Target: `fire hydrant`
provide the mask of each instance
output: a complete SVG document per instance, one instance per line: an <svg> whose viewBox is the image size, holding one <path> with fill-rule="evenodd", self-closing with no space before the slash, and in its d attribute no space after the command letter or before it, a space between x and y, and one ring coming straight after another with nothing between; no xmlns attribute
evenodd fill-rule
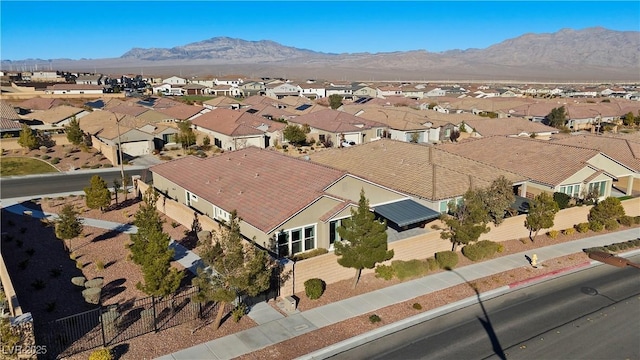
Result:
<svg viewBox="0 0 640 360"><path fill-rule="evenodd" d="M537 255L535 254L533 254L531 260L531 264L533 267L537 267Z"/></svg>

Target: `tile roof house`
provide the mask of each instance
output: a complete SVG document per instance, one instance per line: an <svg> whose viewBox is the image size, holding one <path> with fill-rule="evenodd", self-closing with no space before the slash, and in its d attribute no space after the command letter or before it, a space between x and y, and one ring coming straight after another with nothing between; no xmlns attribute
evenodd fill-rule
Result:
<svg viewBox="0 0 640 360"><path fill-rule="evenodd" d="M605 154L616 161L633 170L635 174L629 177L621 177L613 186L630 195L634 192L640 192L640 134L637 132L635 138L618 137L591 135L579 134L581 135L556 135L551 139L551 143L566 145L585 148L596 150Z"/></svg>
<svg viewBox="0 0 640 360"><path fill-rule="evenodd" d="M193 128L212 137L213 144L219 148L226 150L236 150L251 146L255 146L259 148L265 148L274 146L276 141L281 143L282 139L282 131L285 126L285 124L269 120L263 117L254 115L250 113L222 108L211 110L211 111L196 118L192 122Z"/></svg>
<svg viewBox="0 0 640 360"><path fill-rule="evenodd" d="M192 120L196 118L209 110L203 107L191 105L182 104L163 109L156 109L157 111L166 115L170 118L181 121Z"/></svg>
<svg viewBox="0 0 640 360"><path fill-rule="evenodd" d="M42 130L49 129L62 128L70 122L72 118L80 119L90 113L84 109L66 105L61 105L50 109L39 112L27 114L24 118L35 122L39 122L43 125L34 125L33 128Z"/></svg>
<svg viewBox="0 0 640 360"><path fill-rule="evenodd" d="M246 106L244 102L238 99L230 97L224 96L220 96L215 98L203 102L203 107L212 110L218 108L225 108L235 110L237 110L244 106Z"/></svg>
<svg viewBox="0 0 640 360"><path fill-rule="evenodd" d="M10 136L14 137L18 137L21 130L20 117L16 110L8 103L0 99L0 136Z"/></svg>
<svg viewBox="0 0 640 360"><path fill-rule="evenodd" d="M18 107L24 110L31 111L41 111L48 110L54 107L65 104L62 99L52 98L41 98L37 97L35 98L31 98L27 100L23 101L18 104Z"/></svg>
<svg viewBox="0 0 640 360"><path fill-rule="evenodd" d="M523 175L529 179L527 187L527 197L532 197L541 192L562 192L577 198L582 197L591 190L597 189L601 199L610 196L613 182L623 177L636 176L634 170L616 161L606 154L594 149L559 144L548 141L519 137L496 136L470 140L458 143L437 145L441 149L508 171Z"/></svg>
<svg viewBox="0 0 640 360"><path fill-rule="evenodd" d="M511 118L487 118L469 119L464 121L466 132L470 133L474 136L479 137L487 137L499 135L502 136L530 136L534 133L536 137L544 138L548 138L553 134L559 133L559 130L553 127L548 126L541 123L529 121L523 118L515 117Z"/></svg>
<svg viewBox="0 0 640 360"><path fill-rule="evenodd" d="M471 187L485 187L500 176L504 176L515 184L525 189L524 183L527 177L489 165L443 150L438 147L416 144L385 139L381 140L347 148L320 151L309 155L311 161L345 171L365 179L415 197L431 209L441 212L447 211L448 202L460 198Z"/></svg>
<svg viewBox="0 0 640 360"><path fill-rule="evenodd" d="M327 144L330 142L335 146L349 146L381 138L388 126L382 123L355 116L344 112L330 109L326 109L298 116L289 120L289 123L300 125L309 125L311 131L309 135L318 141Z"/></svg>
<svg viewBox="0 0 640 360"><path fill-rule="evenodd" d="M350 216L350 208L359 198L360 191L364 190L372 209L390 203L406 206L416 204L406 195L341 171L269 150L249 147L238 151L226 152L221 155L203 159L192 156L168 162L151 167L154 187L163 194L199 212L219 221L229 221L231 211L235 210L241 219L240 228L244 238L252 239L261 246L269 247L272 242L278 245L275 249L279 256L294 254L318 248L330 249L337 238L336 228L340 220ZM410 216L407 221L423 221Z"/></svg>
<svg viewBox="0 0 640 360"><path fill-rule="evenodd" d="M65 94L72 94L76 95L89 94L103 94L104 90L103 86L99 85L73 84L53 84L55 85L48 86L45 91L46 94L56 94L60 95Z"/></svg>

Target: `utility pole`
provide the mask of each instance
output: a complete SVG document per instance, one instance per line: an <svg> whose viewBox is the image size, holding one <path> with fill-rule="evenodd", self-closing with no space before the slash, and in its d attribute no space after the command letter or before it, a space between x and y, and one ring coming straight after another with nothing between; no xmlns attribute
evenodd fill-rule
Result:
<svg viewBox="0 0 640 360"><path fill-rule="evenodd" d="M119 128L120 121L127 115L123 115L119 120L117 116L118 115L114 115L116 119L117 128L118 140L118 153L120 165L122 182L123 189L126 195L126 184L124 172L123 155L121 145L121 139L120 126ZM125 194L125 198L126 200L126 196Z"/></svg>

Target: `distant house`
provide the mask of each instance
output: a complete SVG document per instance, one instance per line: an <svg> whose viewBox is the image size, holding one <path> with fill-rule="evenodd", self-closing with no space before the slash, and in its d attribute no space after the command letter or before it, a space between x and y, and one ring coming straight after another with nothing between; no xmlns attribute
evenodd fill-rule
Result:
<svg viewBox="0 0 640 360"><path fill-rule="evenodd" d="M310 99L318 99L326 97L326 90L324 86L320 84L314 83L310 84L304 83L298 85L299 91L300 96L306 97Z"/></svg>
<svg viewBox="0 0 640 360"><path fill-rule="evenodd" d="M381 138L384 132L388 128L385 124L359 117L337 110L326 109L298 116L288 121L292 124L308 125L311 131L309 136L315 138L318 142L338 147L355 145Z"/></svg>
<svg viewBox="0 0 640 360"><path fill-rule="evenodd" d="M81 108L65 105L61 105L45 111L38 112L25 115L24 118L36 123L40 123L42 125L33 125L32 128L46 130L57 129L61 129L69 123L73 118L80 119L89 114L89 112Z"/></svg>
<svg viewBox="0 0 640 360"><path fill-rule="evenodd" d="M45 91L46 94L64 95L67 94L71 95L94 94L103 94L104 90L103 86L97 85L73 84L53 84L55 85L48 86Z"/></svg>
<svg viewBox="0 0 640 360"><path fill-rule="evenodd" d="M266 93L266 87L264 83L253 81L249 81L251 82L246 82L240 85L239 88L241 91L241 96L248 97L250 97L256 95L265 95Z"/></svg>
<svg viewBox="0 0 640 360"><path fill-rule="evenodd" d="M266 96L275 99L281 99L285 97L292 96L300 96L301 89L298 85L287 83L283 83L285 84L269 85L266 88Z"/></svg>
<svg viewBox="0 0 640 360"><path fill-rule="evenodd" d="M262 148L267 148L275 145L275 142L282 142L282 131L286 125L273 121L245 112L221 108L217 108L192 120L192 124L194 129L210 136L213 144L221 149L228 150L233 150L242 149L251 146Z"/></svg>
<svg viewBox="0 0 640 360"><path fill-rule="evenodd" d="M76 80L76 84L91 85L103 85L100 80L101 80L102 76L102 75L97 74L99 75L82 75L77 77Z"/></svg>
<svg viewBox="0 0 640 360"><path fill-rule="evenodd" d="M164 83L174 85L185 85L187 84L187 80L183 78L175 76L173 76L168 78L162 79L162 83Z"/></svg>
<svg viewBox="0 0 640 360"><path fill-rule="evenodd" d="M241 77L232 75L227 75L229 76L223 76L217 77L214 81L215 85L226 85L235 87L239 87L243 83L243 79Z"/></svg>
<svg viewBox="0 0 640 360"><path fill-rule="evenodd" d="M209 87L199 84L190 83L182 87L182 88L186 93L186 95L201 95L208 94L208 91Z"/></svg>

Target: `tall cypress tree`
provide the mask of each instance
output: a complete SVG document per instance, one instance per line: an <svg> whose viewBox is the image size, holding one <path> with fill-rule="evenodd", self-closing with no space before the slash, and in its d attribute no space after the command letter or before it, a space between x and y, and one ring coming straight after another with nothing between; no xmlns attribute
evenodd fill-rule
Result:
<svg viewBox="0 0 640 360"><path fill-rule="evenodd" d="M361 190L358 209L351 209L351 218L342 220L341 225L337 230L342 240L335 243L335 254L339 256L338 263L344 267L354 268L356 271L352 284L352 288L356 287L363 269L366 268L370 269L374 268L376 264L391 259L394 255L393 250L387 250L387 237L386 230L387 226L385 222L376 221L374 214L369 210L369 202L365 195L364 190Z"/></svg>

